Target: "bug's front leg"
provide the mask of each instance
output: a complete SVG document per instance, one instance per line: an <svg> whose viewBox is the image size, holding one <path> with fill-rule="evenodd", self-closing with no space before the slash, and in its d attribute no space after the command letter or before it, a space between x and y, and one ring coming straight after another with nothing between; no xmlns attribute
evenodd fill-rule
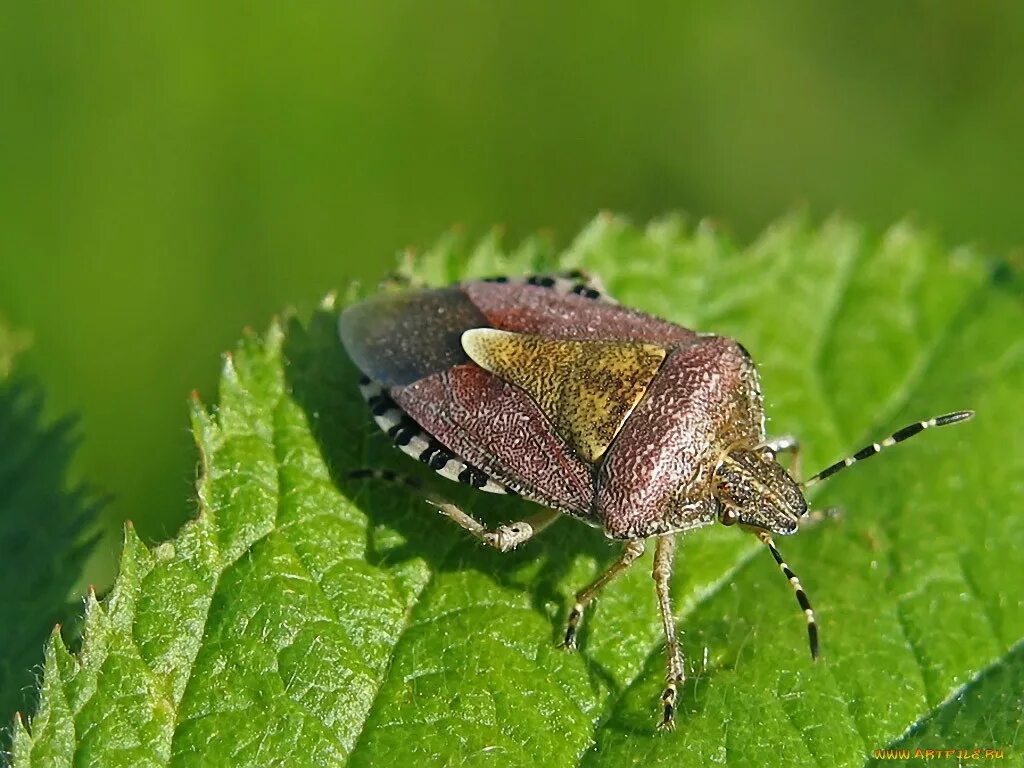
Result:
<svg viewBox="0 0 1024 768"><path fill-rule="evenodd" d="M645 544L643 540L637 539L627 542L621 555L602 575L576 595L576 600L569 616L563 647L573 651L576 647L576 636L586 607L606 584L623 572L638 558L645 552Z"/></svg>
<svg viewBox="0 0 1024 768"><path fill-rule="evenodd" d="M659 728L669 730L674 727L674 717L680 688L685 680L685 672L681 647L677 639L670 595L670 585L675 547L674 535L659 536L656 543L653 573L666 642L667 668L666 686L662 695L663 718Z"/></svg>
<svg viewBox="0 0 1024 768"><path fill-rule="evenodd" d="M554 510L545 509L523 520L490 529L449 501L428 498L427 502L486 544L505 553L512 550L546 528L559 517L560 513Z"/></svg>

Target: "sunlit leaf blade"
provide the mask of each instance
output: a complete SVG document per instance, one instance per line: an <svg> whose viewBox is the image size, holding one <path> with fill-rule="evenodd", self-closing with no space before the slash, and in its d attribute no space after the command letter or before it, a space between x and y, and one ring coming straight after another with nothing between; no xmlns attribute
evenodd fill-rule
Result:
<svg viewBox="0 0 1024 768"><path fill-rule="evenodd" d="M928 434L830 482L813 498L816 505L842 505L844 516L778 544L801 575L818 611L825 653L817 664L807 657L802 616L770 556L740 530L711 529L684 538L673 583L689 668L675 733L654 732L664 663L648 558L604 592L582 632L576 655L556 648L570 595L614 557L616 547L594 530L565 519L512 555L485 550L435 514L413 492L347 480L344 471L369 464L415 473L494 523L522 514L524 502L468 494L437 479L387 445L359 401L354 370L336 341L336 307L329 303L306 321L276 322L263 338L247 337L225 364L217 408L193 407L193 424L201 455L200 514L177 538L150 551L129 530L121 575L109 601L89 604L84 651L72 658L55 642L48 654L40 713L16 734L16 766L47 764L48 755L78 765L707 765L865 765L874 752L924 732L949 742L1008 739L1007 716L987 733L976 724L988 715L984 698L1019 691L1020 666L1010 652L1024 637L1024 602L1015 575L1024 572L1024 412L1017 403L1024 386L1024 313L1019 282L967 251L949 253L914 229L899 225L876 241L841 219L813 229L800 219L785 219L743 250L708 227L667 219L640 230L603 215L560 256L538 239L507 255L493 236L468 253L454 236L412 262L411 275L430 284L490 274L582 266L599 274L619 300L692 326L738 337L761 365L771 432L800 435L804 469L813 470L908 421L968 406L979 412L975 421ZM985 694L989 669L1000 669L1005 681Z"/></svg>

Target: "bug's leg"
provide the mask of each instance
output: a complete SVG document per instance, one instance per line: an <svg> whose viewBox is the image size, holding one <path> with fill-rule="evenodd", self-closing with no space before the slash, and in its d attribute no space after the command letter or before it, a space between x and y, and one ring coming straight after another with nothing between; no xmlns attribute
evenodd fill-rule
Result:
<svg viewBox="0 0 1024 768"><path fill-rule="evenodd" d="M781 435L781 436L769 439L762 443L760 447L768 449L775 454L787 452L794 453L798 453L800 449L799 439L792 435Z"/></svg>
<svg viewBox="0 0 1024 768"><path fill-rule="evenodd" d="M544 509L524 520L490 529L449 501L435 497L426 499L427 503L434 507L485 543L503 552L510 551L533 536L541 532L559 517L560 513L554 510ZM346 474L353 479L376 479L391 483L404 485L415 490L422 491L423 485L418 479L397 473L388 469L377 469L363 468L350 471Z"/></svg>
<svg viewBox="0 0 1024 768"><path fill-rule="evenodd" d="M503 552L510 551L542 531L557 519L561 514L557 511L546 508L523 520L489 529L473 517L451 502L434 498L428 498L427 503L438 508L440 512L468 531L482 542Z"/></svg>
<svg viewBox="0 0 1024 768"><path fill-rule="evenodd" d="M792 435L783 435L766 441L759 447L769 451L776 456L782 453L787 453L791 454L791 458L788 472L793 478L799 482L801 474L800 465L800 444L798 438Z"/></svg>
<svg viewBox="0 0 1024 768"><path fill-rule="evenodd" d="M398 266L383 277L379 285L382 290L403 290L424 288L426 284L422 278L415 274L413 268L416 255L412 249L406 249L401 256L401 260Z"/></svg>
<svg viewBox="0 0 1024 768"><path fill-rule="evenodd" d="M817 626L813 609L799 579L784 560L781 554L774 544L772 537L766 531L759 531L756 535L769 549L776 562L794 590L798 602L806 617L809 643L812 659L817 659L819 651Z"/></svg>
<svg viewBox="0 0 1024 768"><path fill-rule="evenodd" d="M613 579L624 571L638 558L645 552L645 542L641 539L627 541L620 557L593 582L581 591L577 593L574 605L569 615L563 646L573 651L576 647L576 637L582 618L584 610L602 588Z"/></svg>
<svg viewBox="0 0 1024 768"><path fill-rule="evenodd" d="M669 730L674 727L674 718L679 689L685 680L685 673L681 646L677 639L670 593L670 585L675 547L674 535L658 536L656 544L653 573L666 642L667 666L666 686L662 695L663 718L659 728Z"/></svg>
<svg viewBox="0 0 1024 768"><path fill-rule="evenodd" d="M842 517L843 511L841 507L835 506L823 507L825 508L809 509L800 520L800 530L804 531L808 530L826 520L834 520Z"/></svg>

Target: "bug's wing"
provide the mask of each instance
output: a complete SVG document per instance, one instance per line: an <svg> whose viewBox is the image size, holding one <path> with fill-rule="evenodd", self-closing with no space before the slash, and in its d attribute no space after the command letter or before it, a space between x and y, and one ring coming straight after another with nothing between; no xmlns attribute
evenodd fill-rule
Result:
<svg viewBox="0 0 1024 768"><path fill-rule="evenodd" d="M550 341L595 341L684 347L700 337L692 331L632 310L573 294L563 294L541 285L477 282L445 288L379 296L346 309L340 319L340 336L350 356L366 375L382 385L403 410L434 438L469 463L530 498L588 519L594 491L593 462L599 458L653 373L652 362L635 362L634 380L620 379L634 394L617 400L613 409L569 412L563 405L548 403L546 412L525 388L505 380L507 369L498 376L472 363L461 342L467 330L497 328ZM558 386L535 392L543 404L546 395L563 388Z"/></svg>
<svg viewBox="0 0 1024 768"><path fill-rule="evenodd" d="M470 362L460 343L462 333L468 329L489 327L554 339L627 341L677 346L691 343L701 337L690 330L631 309L594 300L579 295L560 293L543 286L521 283L472 282L451 287L377 296L345 309L340 319L340 333L344 346L359 368L368 376L386 386L404 385L453 366Z"/></svg>
<svg viewBox="0 0 1024 768"><path fill-rule="evenodd" d="M366 375L386 388L407 385L430 375L469 361L461 345L461 335L467 329L489 325L488 320L474 305L459 286L447 288L380 295L347 308L340 317L340 335L346 350L356 364Z"/></svg>
<svg viewBox="0 0 1024 768"><path fill-rule="evenodd" d="M542 286L520 283L469 282L461 288L486 320L482 325L520 333L532 334L554 339L599 340L619 340L676 346L694 341L699 335L688 329L629 308L605 303L571 293L560 293Z"/></svg>
<svg viewBox="0 0 1024 768"><path fill-rule="evenodd" d="M473 364L466 364L433 374L409 385L390 388L389 394L407 414L436 439L467 462L528 498L588 520L594 490L591 467L579 458L551 428L551 424L528 394Z"/></svg>
<svg viewBox="0 0 1024 768"><path fill-rule="evenodd" d="M463 347L473 362L503 380L519 387L528 393L551 423L552 428L564 439L578 456L591 463L599 462L629 414L644 395L666 356L667 349L658 345L625 341L562 340L495 329L485 328L466 331L462 338Z"/></svg>

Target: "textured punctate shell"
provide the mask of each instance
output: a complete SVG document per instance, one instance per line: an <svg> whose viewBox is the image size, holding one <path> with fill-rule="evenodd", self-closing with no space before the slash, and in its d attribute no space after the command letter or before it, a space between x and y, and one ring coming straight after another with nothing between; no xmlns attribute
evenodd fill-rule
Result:
<svg viewBox="0 0 1024 768"><path fill-rule="evenodd" d="M593 493L593 481L590 467L573 453L561 438L552 431L550 423L529 396L520 389L499 379L475 365L460 365L407 386L394 388L391 393L396 402L426 430L462 458L526 497L581 517L587 517Z"/></svg>
<svg viewBox="0 0 1024 768"><path fill-rule="evenodd" d="M354 361L433 439L472 466L528 498L603 526L608 534L622 539L706 525L717 513L710 483L720 453L732 447L755 446L763 437L763 418L756 370L740 346L725 338L706 336L630 309L525 283L476 282L447 288L381 296L345 310L340 323L342 341ZM588 419L578 407L567 421L558 414L573 411L547 401L560 387L548 384L530 389L530 381L489 360L481 359L494 373L474 363L461 342L466 330L489 328L537 337L555 350L565 340L625 342L615 360L635 357L636 376L619 376L623 402L607 409L615 418L595 421L601 429L576 429ZM663 352L663 359L654 361L635 352L649 344ZM474 342L494 341L485 333L466 337ZM562 368L568 377L580 375L572 366Z"/></svg>
<svg viewBox="0 0 1024 768"><path fill-rule="evenodd" d="M555 339L577 339L634 341L674 346L691 341L699 336L695 332L629 308L604 304L573 294L560 294L534 285L475 282L464 285L464 290L473 303L486 318L488 326L516 332L540 335Z"/></svg>
<svg viewBox="0 0 1024 768"><path fill-rule="evenodd" d="M757 373L750 359L736 342L723 337L710 336L670 353L646 395L627 420L602 463L598 480L596 515L611 536L626 538L671 530L682 530L713 522L715 510L709 485L717 462L723 453L733 447L752 447L763 440L763 413Z"/></svg>
<svg viewBox="0 0 1024 768"><path fill-rule="evenodd" d="M539 407L554 429L584 461L593 463L599 461L630 412L644 395L666 356L666 349L662 346L637 342L552 339L546 337L494 329L473 329L463 334L462 345L473 362L507 382L524 390Z"/></svg>

